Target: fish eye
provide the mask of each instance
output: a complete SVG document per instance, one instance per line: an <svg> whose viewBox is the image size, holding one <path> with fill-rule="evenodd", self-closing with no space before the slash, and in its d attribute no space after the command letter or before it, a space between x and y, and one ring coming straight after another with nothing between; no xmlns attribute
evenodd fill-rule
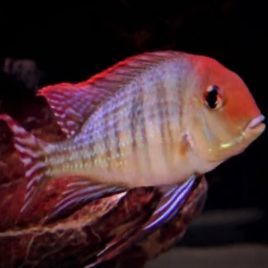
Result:
<svg viewBox="0 0 268 268"><path fill-rule="evenodd" d="M207 106L209 108L213 110L220 109L218 108L222 107L223 101L220 92L220 88L216 85L212 85L208 87L205 93L204 99Z"/></svg>

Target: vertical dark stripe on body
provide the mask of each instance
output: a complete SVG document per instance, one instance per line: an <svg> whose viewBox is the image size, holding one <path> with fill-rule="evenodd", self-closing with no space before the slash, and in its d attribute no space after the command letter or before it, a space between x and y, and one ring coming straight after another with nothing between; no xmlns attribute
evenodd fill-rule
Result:
<svg viewBox="0 0 268 268"><path fill-rule="evenodd" d="M94 146L95 148L95 142L93 140L93 136L91 133L89 139L89 145L88 143L90 155L90 161L92 166L94 165L96 154Z"/></svg>
<svg viewBox="0 0 268 268"><path fill-rule="evenodd" d="M148 165L149 168L151 163L150 161L148 144L147 133L147 127L146 123L145 114L146 104L144 103L145 91L144 87L140 86L142 87L139 90L138 97L138 101L140 104L140 113L139 122L141 133L143 144L145 151L145 160Z"/></svg>
<svg viewBox="0 0 268 268"><path fill-rule="evenodd" d="M141 111L141 106L140 108L141 102L140 104L139 98L140 90L137 91L131 103L130 110L130 128L132 144L132 152L136 152L137 142L136 133L139 126L138 127L138 123Z"/></svg>
<svg viewBox="0 0 268 268"><path fill-rule="evenodd" d="M107 114L103 119L103 135L104 133L103 139L105 151L104 155L105 161L107 165L107 169L110 170L111 160L110 162L111 156L111 135L112 133L109 128L109 117Z"/></svg>
<svg viewBox="0 0 268 268"><path fill-rule="evenodd" d="M161 83L156 86L156 108L158 116L158 123L159 129L161 136L161 140L163 147L163 151L164 151L166 143L167 139L166 141L165 121L167 120L166 115L166 111L164 111L165 107L167 104L166 91L163 84Z"/></svg>
<svg viewBox="0 0 268 268"><path fill-rule="evenodd" d="M171 120L170 122L172 115L170 113L170 108L169 110L171 103L168 102L167 97L166 99L166 104L165 104L167 108L167 109L164 110L165 116L164 114L165 120L165 125L167 133L168 144L171 144L172 147L173 141L173 135L171 127ZM173 102L172 100L172 105L174 105ZM167 88L166 91L167 93Z"/></svg>
<svg viewBox="0 0 268 268"><path fill-rule="evenodd" d="M176 90L177 94L176 96L178 100L179 105L178 106L178 115L179 123L178 121L179 126L179 130L182 131L182 123L184 103L183 95L183 91L181 90L182 86L183 85L178 84L177 86L176 84Z"/></svg>
<svg viewBox="0 0 268 268"><path fill-rule="evenodd" d="M157 105L159 120L160 118L159 127L161 135L162 151L165 157L165 161L169 162L169 157L168 159L169 152L173 143L173 139L171 127L169 105L171 105L168 100L168 90L164 84L165 83L160 83L157 87L157 99L158 105Z"/></svg>
<svg viewBox="0 0 268 268"><path fill-rule="evenodd" d="M118 127L118 119L117 117L114 121L113 128L114 136L115 148L117 156L117 160L120 160L121 159L121 155L120 140L120 135Z"/></svg>
<svg viewBox="0 0 268 268"><path fill-rule="evenodd" d="M143 88L141 87L139 88L138 88L136 93L133 99L131 104L130 119L130 127L132 142L132 152L136 153L137 147L138 145L137 140L138 136L137 138L138 131L140 131L141 136L144 147L146 151L145 156L147 161L149 159L148 144L146 128L146 124L144 112L145 107L144 104L144 95Z"/></svg>

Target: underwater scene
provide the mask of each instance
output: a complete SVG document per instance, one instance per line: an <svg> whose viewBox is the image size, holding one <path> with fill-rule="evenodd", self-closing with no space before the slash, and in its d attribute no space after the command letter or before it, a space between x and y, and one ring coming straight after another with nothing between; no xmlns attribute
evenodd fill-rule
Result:
<svg viewBox="0 0 268 268"><path fill-rule="evenodd" d="M266 72L268 23L264 5L241 0L199 1L154 1L124 0L94 1L86 3L73 2L61 4L22 3L15 5L6 2L0 9L0 268L33 267L51 268L58 267L128 267L153 268L268 267L268 225L267 136L268 97L266 87Z"/></svg>

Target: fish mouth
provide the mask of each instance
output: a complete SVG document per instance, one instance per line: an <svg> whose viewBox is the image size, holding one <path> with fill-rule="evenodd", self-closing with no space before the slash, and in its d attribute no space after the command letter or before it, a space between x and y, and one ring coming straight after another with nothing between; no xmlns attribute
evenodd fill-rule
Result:
<svg viewBox="0 0 268 268"><path fill-rule="evenodd" d="M248 125L247 128L252 129L254 129L260 125L265 119L266 118L262 115L260 115L256 117L251 120Z"/></svg>
<svg viewBox="0 0 268 268"><path fill-rule="evenodd" d="M262 122L265 120L265 116L264 115L261 115L257 116L251 120L248 124L246 128L246 131L253 131L262 132L265 128L265 124Z"/></svg>

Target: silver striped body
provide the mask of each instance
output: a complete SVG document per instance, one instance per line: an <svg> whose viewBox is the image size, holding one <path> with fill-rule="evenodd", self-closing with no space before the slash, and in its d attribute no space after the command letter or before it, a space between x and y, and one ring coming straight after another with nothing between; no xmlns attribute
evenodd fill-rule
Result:
<svg viewBox="0 0 268 268"><path fill-rule="evenodd" d="M80 132L70 140L52 145L47 148L47 158L50 168L47 172L52 176L60 176L65 174L86 176L98 182L131 186L131 187L163 184L176 182L181 178L191 175L192 171L187 159L179 150L185 133L182 117L183 111L183 94L187 81L183 78L190 67L189 61L179 59L179 54L174 58L160 57L152 63L143 59L143 65L138 61L129 64L128 68L134 70L125 75L132 74L108 100L97 108L84 124ZM105 78L99 86L105 86ZM121 77L113 74L114 80Z"/></svg>

